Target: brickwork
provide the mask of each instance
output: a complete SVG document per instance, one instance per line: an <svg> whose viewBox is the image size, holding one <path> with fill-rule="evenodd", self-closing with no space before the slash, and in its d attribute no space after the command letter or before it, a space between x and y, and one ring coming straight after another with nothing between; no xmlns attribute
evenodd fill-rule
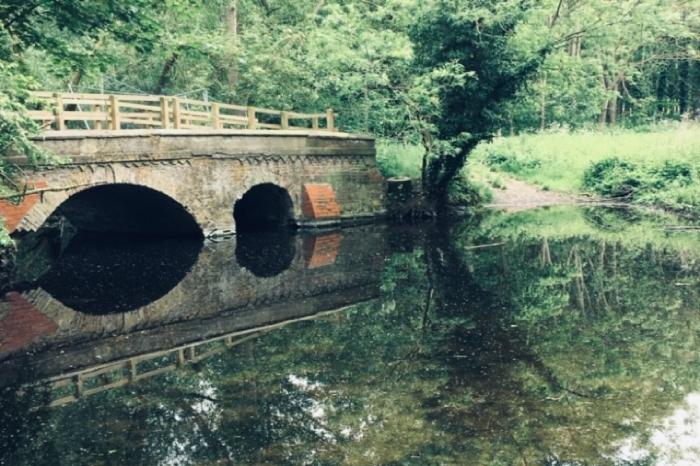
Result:
<svg viewBox="0 0 700 466"><path fill-rule="evenodd" d="M43 335L48 335L54 333L58 328L57 324L39 311L19 293L8 293L5 298L5 304L10 306L9 312L0 320L0 354L13 352L30 344Z"/></svg>
<svg viewBox="0 0 700 466"><path fill-rule="evenodd" d="M51 169L34 172L32 176L46 181L51 188L40 195L27 196L19 207L2 201L0 212L10 230L19 232L36 230L57 207L75 193L97 185L113 183L145 186L171 197L193 216L206 235L235 231L232 206L253 186L264 183L272 183L287 190L292 200L295 220L302 223L306 220L364 217L383 214L385 210L385 186L374 159L374 140L337 133L322 136L306 134L302 131L272 132L263 136L255 132L218 132L210 134L201 131L192 134L156 132L142 135L132 132L122 135L116 132L101 136L97 134L50 134L35 142L70 162Z"/></svg>
<svg viewBox="0 0 700 466"><path fill-rule="evenodd" d="M340 217L341 213L340 206L336 200L335 192L330 183L320 183L316 184L303 184L302 212L305 218L314 220L334 218Z"/></svg>
<svg viewBox="0 0 700 466"><path fill-rule="evenodd" d="M27 213L38 202L40 197L39 194L29 194L21 198L18 203L16 203L6 200L0 200L0 216L3 218L5 227L8 231L13 232L17 227ZM30 188L39 189L49 187L45 181L38 181Z"/></svg>
<svg viewBox="0 0 700 466"><path fill-rule="evenodd" d="M332 233L323 235L306 237L304 240L304 249L306 268L313 269L333 264L336 260L341 246L342 236L340 233Z"/></svg>

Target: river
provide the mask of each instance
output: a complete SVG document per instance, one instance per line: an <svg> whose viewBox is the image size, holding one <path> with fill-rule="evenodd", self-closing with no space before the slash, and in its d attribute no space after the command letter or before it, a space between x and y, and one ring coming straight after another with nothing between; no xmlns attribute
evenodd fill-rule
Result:
<svg viewBox="0 0 700 466"><path fill-rule="evenodd" d="M45 255L20 262L18 286L0 302L0 465L218 465L222 464L317 465L700 465L700 235L671 216L631 210L596 207L559 207L512 213L488 212L454 222L411 226L376 225L307 234L252 234L217 241L161 240L77 236L68 244L45 243Z"/></svg>

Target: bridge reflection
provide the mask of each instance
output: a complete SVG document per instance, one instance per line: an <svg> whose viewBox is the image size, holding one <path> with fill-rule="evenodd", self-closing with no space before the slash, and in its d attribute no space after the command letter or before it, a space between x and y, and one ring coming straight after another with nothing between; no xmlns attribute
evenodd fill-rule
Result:
<svg viewBox="0 0 700 466"><path fill-rule="evenodd" d="M32 386L43 386L47 391L47 403L34 409L59 407L77 401L82 398L174 371L187 365L196 363L231 349L238 345L260 336L277 328L301 321L320 318L350 309L360 302L351 305L306 316L292 318L279 322L245 330L233 332L200 341L171 348L139 355L62 374L34 382ZM27 387L17 390L20 397Z"/></svg>
<svg viewBox="0 0 700 466"><path fill-rule="evenodd" d="M55 382L77 384L71 396L103 389L99 386L85 387L82 373L93 382L97 376L128 368L126 378L105 385L122 384L144 377L143 361L170 355L174 366L196 359L206 345L217 344L231 345L237 338L295 320L312 317L378 297L383 260L384 231L375 227L370 230L360 228L313 235L292 235L277 243L248 241L235 238L219 242L205 242L191 266L178 283L164 292L128 286L133 282L134 267L126 267L127 277L116 273L72 274L65 271L66 263L56 265L58 269L46 273L33 288L9 293L0 304L0 386L31 383L45 379ZM110 304L99 300L102 295L121 302L110 309L130 309L122 312L104 312ZM147 295L157 298L132 309L124 303L141 303ZM168 282L153 276L154 287ZM76 258L72 261L78 268L83 263ZM112 258L114 263L119 263L119 255Z"/></svg>

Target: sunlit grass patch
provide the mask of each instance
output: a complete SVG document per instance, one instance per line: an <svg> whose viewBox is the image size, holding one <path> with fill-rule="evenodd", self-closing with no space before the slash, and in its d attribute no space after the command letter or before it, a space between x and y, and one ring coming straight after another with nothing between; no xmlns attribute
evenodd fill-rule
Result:
<svg viewBox="0 0 700 466"><path fill-rule="evenodd" d="M497 139L479 146L472 155L468 165L514 177L550 189L572 192L585 192L605 196L620 196L629 195L636 201L644 203L659 203L671 207L695 205L700 196L700 124L680 124L672 127L660 127L649 132L626 130L599 132L574 132L562 131L523 135ZM682 179L665 176L668 167L690 167L690 174Z"/></svg>

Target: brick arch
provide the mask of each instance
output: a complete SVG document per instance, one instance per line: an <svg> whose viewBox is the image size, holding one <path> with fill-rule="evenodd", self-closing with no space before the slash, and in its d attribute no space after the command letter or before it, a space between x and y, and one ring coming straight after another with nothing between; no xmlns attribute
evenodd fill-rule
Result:
<svg viewBox="0 0 700 466"><path fill-rule="evenodd" d="M240 232L261 229L275 229L292 227L296 225L295 219L294 200L289 190L285 187L273 182L261 182L248 187L244 191L233 204L233 214L236 231Z"/></svg>
<svg viewBox="0 0 700 466"><path fill-rule="evenodd" d="M178 199L177 193L157 183L145 183L129 180L121 181L114 178L107 182L98 179L91 183L87 183L68 190L60 190L52 191L50 185L44 180L34 183L34 192L23 197L18 204L12 204L6 201L0 201L0 214L5 220L6 227L10 233L32 232L38 230L58 208L77 196L95 189L103 187L130 186L157 194L168 200L177 206L193 220L202 233L202 224L195 209Z"/></svg>

